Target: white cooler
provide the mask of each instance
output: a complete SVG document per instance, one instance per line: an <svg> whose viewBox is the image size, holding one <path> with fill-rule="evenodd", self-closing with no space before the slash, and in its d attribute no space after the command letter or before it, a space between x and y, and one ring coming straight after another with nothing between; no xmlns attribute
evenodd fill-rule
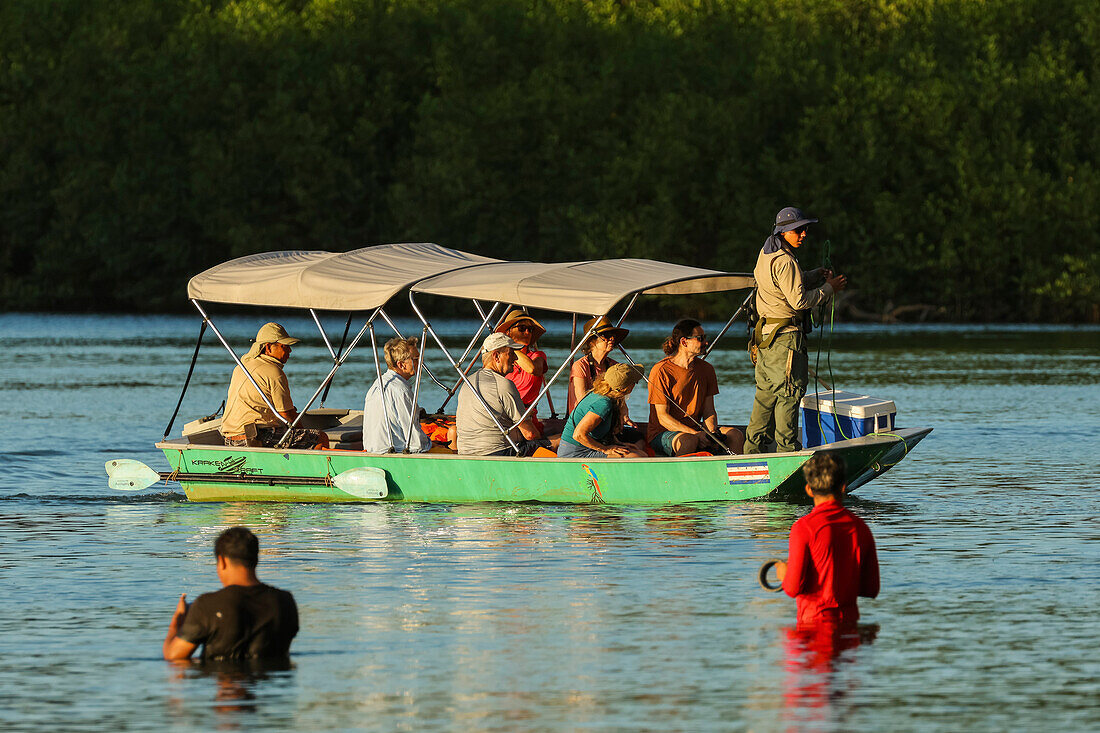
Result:
<svg viewBox="0 0 1100 733"><path fill-rule="evenodd" d="M823 391L807 395L801 400L802 436L803 447L807 448L879 432L893 431L896 412L895 404L891 401L850 392L838 391Z"/></svg>

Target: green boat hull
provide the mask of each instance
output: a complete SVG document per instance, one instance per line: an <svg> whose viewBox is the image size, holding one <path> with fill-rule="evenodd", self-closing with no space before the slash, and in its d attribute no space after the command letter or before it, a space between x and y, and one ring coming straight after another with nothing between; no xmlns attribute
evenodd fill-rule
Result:
<svg viewBox="0 0 1100 733"><path fill-rule="evenodd" d="M871 435L794 453L681 458L593 459L472 457L440 454L376 455L344 450L284 450L191 444L182 439L158 443L190 501L356 502L385 501L440 503L505 502L656 504L763 499L802 500L804 483L799 468L816 452L829 449L842 455L848 467L851 489L873 479L901 460L932 429L926 428ZM369 466L385 471L388 495L381 499L362 499L342 491L330 480L346 470Z"/></svg>

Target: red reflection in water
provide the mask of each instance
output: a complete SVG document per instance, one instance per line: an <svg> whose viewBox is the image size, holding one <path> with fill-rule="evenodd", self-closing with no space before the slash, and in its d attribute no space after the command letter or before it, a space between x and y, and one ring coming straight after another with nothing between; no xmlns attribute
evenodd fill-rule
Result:
<svg viewBox="0 0 1100 733"><path fill-rule="evenodd" d="M797 719L803 723L809 720L825 720L831 717L837 707L842 707L854 690L854 680L847 678L841 682L839 672L854 660L855 654L844 654L862 645L872 644L879 630L878 624L864 625L818 622L784 629L784 641L786 678L784 688L785 719Z"/></svg>

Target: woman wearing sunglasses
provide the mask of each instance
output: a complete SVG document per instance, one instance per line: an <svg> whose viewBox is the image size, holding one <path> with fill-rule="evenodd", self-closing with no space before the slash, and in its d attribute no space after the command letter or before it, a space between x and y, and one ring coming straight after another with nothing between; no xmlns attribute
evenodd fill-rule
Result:
<svg viewBox="0 0 1100 733"><path fill-rule="evenodd" d="M571 368L567 401L567 411L571 413L576 404L593 388L594 381L617 362L609 356L617 344L621 344L629 333L627 329L614 326L603 316L588 320L584 325L582 333L593 333L582 345L583 357L574 362Z"/></svg>
<svg viewBox="0 0 1100 733"><path fill-rule="evenodd" d="M547 360L545 352L538 349L537 341L546 331L540 323L523 310L518 309L510 312L496 330L523 346L515 351L516 359L512 372L506 377L515 383L525 408L529 406L537 399L545 381L544 376L547 370ZM537 418L537 408L530 414L530 420L542 437L546 437L543 423Z"/></svg>

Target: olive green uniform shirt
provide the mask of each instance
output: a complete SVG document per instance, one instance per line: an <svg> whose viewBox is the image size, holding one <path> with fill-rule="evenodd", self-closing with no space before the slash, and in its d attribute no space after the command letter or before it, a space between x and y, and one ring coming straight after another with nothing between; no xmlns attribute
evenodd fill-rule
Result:
<svg viewBox="0 0 1100 733"><path fill-rule="evenodd" d="M815 289L807 289L804 281L806 277L790 249L784 247L773 253L761 252L754 270L754 277L757 283L756 308L760 317L771 319L797 318L799 313L822 303L833 295L833 288L827 282ZM782 332L800 330L800 325L793 324L783 328ZM775 327L766 324L761 331L763 335L769 334Z"/></svg>

